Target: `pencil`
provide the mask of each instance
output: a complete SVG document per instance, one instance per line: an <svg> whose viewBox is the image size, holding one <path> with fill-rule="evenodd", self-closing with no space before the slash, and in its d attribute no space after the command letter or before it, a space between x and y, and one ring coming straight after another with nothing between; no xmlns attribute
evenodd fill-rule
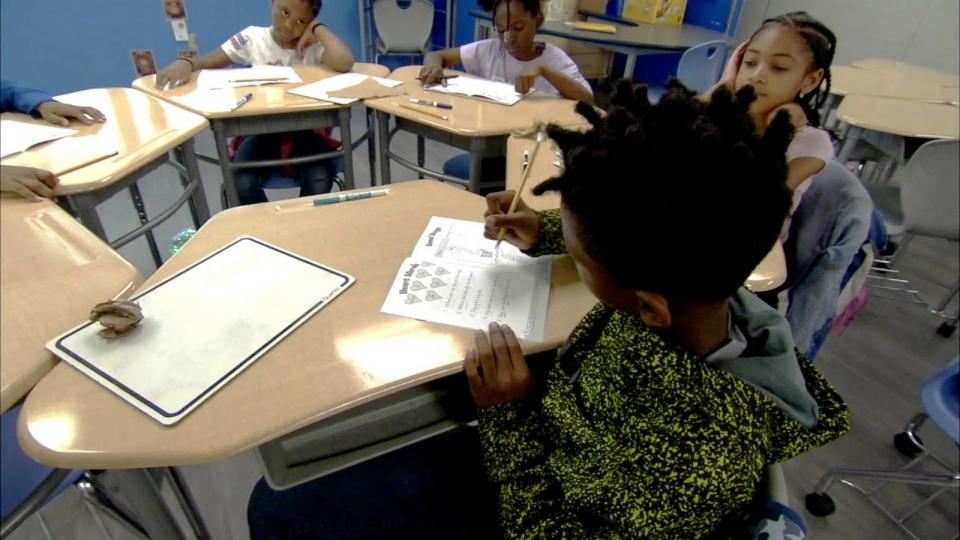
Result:
<svg viewBox="0 0 960 540"><path fill-rule="evenodd" d="M531 155L528 163L523 169L520 183L515 193L508 210L507 215L515 212L528 179L537 155L541 142L546 138L545 133L539 132ZM498 249L500 244L504 238L506 233L506 228L500 227L495 246L495 250Z"/></svg>
<svg viewBox="0 0 960 540"><path fill-rule="evenodd" d="M419 107L406 103L399 103L400 107L418 112L430 116L444 120L449 120L448 116L441 114L437 112Z"/></svg>
<svg viewBox="0 0 960 540"><path fill-rule="evenodd" d="M112 152L98 155L90 159L55 173L55 176L61 176L75 171L93 164L108 158L116 156L118 154L117 150Z"/></svg>
<svg viewBox="0 0 960 540"><path fill-rule="evenodd" d="M252 78L245 78L231 79L228 81L232 83L243 82L264 82L283 81L287 81L290 77L256 77Z"/></svg>

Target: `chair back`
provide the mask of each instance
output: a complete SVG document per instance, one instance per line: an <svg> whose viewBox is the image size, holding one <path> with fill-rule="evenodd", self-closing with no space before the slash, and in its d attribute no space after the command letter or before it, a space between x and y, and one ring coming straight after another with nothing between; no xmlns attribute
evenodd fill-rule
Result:
<svg viewBox="0 0 960 540"><path fill-rule="evenodd" d="M701 93L707 90L718 81L723 69L727 51L727 46L723 41L715 40L702 43L686 50L682 55L678 63L677 76L686 87Z"/></svg>
<svg viewBox="0 0 960 540"><path fill-rule="evenodd" d="M903 214L905 232L955 240L960 239L960 182L958 176L960 165L960 140L935 140L923 144L908 161L906 166L897 171L900 188L900 201Z"/></svg>
<svg viewBox="0 0 960 540"><path fill-rule="evenodd" d="M403 8L398 0L377 0L373 6L373 17L376 30L380 40L378 44L378 53L382 54L397 53L413 53L426 54L434 19L434 4L429 0L409 0L409 6Z"/></svg>

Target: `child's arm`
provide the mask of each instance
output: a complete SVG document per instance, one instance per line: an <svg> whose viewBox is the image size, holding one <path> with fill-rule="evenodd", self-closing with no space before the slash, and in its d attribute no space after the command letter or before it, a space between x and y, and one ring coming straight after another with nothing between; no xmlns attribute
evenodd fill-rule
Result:
<svg viewBox="0 0 960 540"><path fill-rule="evenodd" d="M198 59L193 60L184 58L179 58L157 73L155 88L162 89L168 85L175 87L182 85L190 80L192 72L204 69L213 69L227 67L233 62L222 48L218 48L206 55Z"/></svg>
<svg viewBox="0 0 960 540"><path fill-rule="evenodd" d="M732 92L734 91L736 79L743 57L745 51L749 43L749 39L740 44L730 55L719 81L700 96L703 101L709 102L712 95L718 88L725 87Z"/></svg>
<svg viewBox="0 0 960 540"><path fill-rule="evenodd" d="M555 87L563 97L593 104L594 97L592 92L577 81L569 76L554 68L538 62L530 62L517 76L515 82L515 88L518 93L525 94L532 89L537 78L542 77Z"/></svg>
<svg viewBox="0 0 960 540"><path fill-rule="evenodd" d="M306 49L318 42L323 46L323 51L321 63L338 72L346 72L352 69L354 62L352 53L348 46L322 23L316 21L301 37L297 46L297 51L302 59Z"/></svg>
<svg viewBox="0 0 960 540"><path fill-rule="evenodd" d="M442 69L447 66L454 66L462 63L460 48L449 48L438 51L433 51L424 56L424 64L418 77L422 86L426 86L438 83L446 85L446 80L442 78L444 74Z"/></svg>
<svg viewBox="0 0 960 540"><path fill-rule="evenodd" d="M808 120L801 106L796 103L790 103L776 108L768 115L767 126L771 123L776 115L782 110L786 111L790 116L791 122L797 131L788 150L788 172L786 184L791 191L795 191L805 180L818 173L824 168L833 155L832 145L828 137L818 130L804 130L808 124Z"/></svg>

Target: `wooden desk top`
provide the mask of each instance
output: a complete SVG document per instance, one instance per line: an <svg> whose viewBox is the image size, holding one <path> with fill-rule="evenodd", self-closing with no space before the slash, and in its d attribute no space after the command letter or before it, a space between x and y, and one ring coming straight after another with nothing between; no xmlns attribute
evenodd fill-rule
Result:
<svg viewBox="0 0 960 540"><path fill-rule="evenodd" d="M554 192L538 196L533 195L532 190L538 183L546 179L560 174L560 169L553 164L560 159L556 154L557 146L552 140L541 146L522 195L523 200L528 206L538 211L560 207L560 195ZM781 243L778 241L770 252L757 267L747 280L746 286L757 293L774 289L785 281L787 272L785 258ZM521 168L523 151L531 153L535 143L533 139L512 136L508 138L506 162L507 166L506 189L515 189L519 186L522 172Z"/></svg>
<svg viewBox="0 0 960 540"><path fill-rule="evenodd" d="M923 102L859 95L847 95L837 108L836 113L838 119L849 124L866 129L904 136L937 139L945 139L960 138L960 107L944 104Z"/></svg>
<svg viewBox="0 0 960 540"><path fill-rule="evenodd" d="M46 374L57 364L57 360L43 349L50 338L68 330L86 318L94 305L129 292L144 281L137 270L91 232L51 201L31 202L18 197L2 197L0 202L0 286L2 291L0 309L0 411L4 412L21 398Z"/></svg>
<svg viewBox="0 0 960 540"><path fill-rule="evenodd" d="M512 106L508 106L482 100L432 92L422 88L416 79L422 66L404 66L391 73L390 79L405 81L399 88L404 91L404 95L366 100L365 105L371 108L437 128L447 132L469 137L507 135L513 130L525 130L531 128L536 120L571 126L586 124L585 120L574 111L575 101L553 96L538 92L528 96ZM450 110L434 109L450 118L445 120L400 107L400 103L409 102L409 98L420 98L450 103L454 108ZM450 74L464 74L457 71L445 70Z"/></svg>
<svg viewBox="0 0 960 540"><path fill-rule="evenodd" d="M729 43L730 39L726 34L698 26L684 24L678 25L652 24L637 22L635 26L615 24L617 32L613 34L580 30L566 25L561 21L546 21L536 32L599 45L605 45L638 49L658 49L666 51L682 51L704 42L717 40ZM493 20L491 14L478 10L470 10L470 15L489 21Z"/></svg>
<svg viewBox="0 0 960 540"><path fill-rule="evenodd" d="M912 77L914 81L944 86L960 87L960 75L945 72L892 59L878 58L868 58L852 62L853 66L864 69L883 72L903 74Z"/></svg>
<svg viewBox="0 0 960 540"><path fill-rule="evenodd" d="M275 84L216 90L198 90L196 82L200 71L194 73L189 83L166 91L155 88L155 74L139 78L131 84L134 88L210 119L291 113L330 108L336 109L343 106L329 102L288 93L288 90L337 75L338 73L325 67L309 65L294 65L293 68L302 79L301 83ZM389 72L388 68L377 64L355 63L352 72L381 77L386 77ZM246 93L253 93L253 99L235 111L228 110Z"/></svg>
<svg viewBox="0 0 960 540"><path fill-rule="evenodd" d="M389 196L317 207L307 198L233 208L214 215L183 248L154 274L143 287L157 283L241 235L248 234L357 277L355 284L180 422L170 427L162 426L68 365L59 365L32 391L21 412L18 438L26 453L41 462L68 468L143 467L207 462L223 459L377 397L460 371L464 351L474 342L472 330L381 314L380 309L402 260L407 257L432 215L481 221L486 204L481 197L433 180L392 184ZM583 286L569 256L556 259L544 342L523 344L528 353L558 347L595 300Z"/></svg>
<svg viewBox="0 0 960 540"><path fill-rule="evenodd" d="M830 93L843 96L850 94L868 95L881 97L898 98L918 101L941 102L957 104L958 96L958 88L943 86L919 80L907 73L881 71L866 69L854 66L846 66L841 65L831 67L831 84Z"/></svg>
<svg viewBox="0 0 960 540"><path fill-rule="evenodd" d="M113 183L193 137L207 127L207 121L201 117L140 92L125 88L107 88L86 90L56 97L59 101L79 105L91 106L100 110L107 118L106 123L87 126L75 120L69 127L79 131L72 136L33 147L27 151L3 158L2 164L36 167L57 172L59 163L78 163L83 161L83 156L94 156L116 151L117 155L60 176L60 183L55 191L60 196L100 189ZM41 124L45 122L21 113L3 113L1 118Z"/></svg>

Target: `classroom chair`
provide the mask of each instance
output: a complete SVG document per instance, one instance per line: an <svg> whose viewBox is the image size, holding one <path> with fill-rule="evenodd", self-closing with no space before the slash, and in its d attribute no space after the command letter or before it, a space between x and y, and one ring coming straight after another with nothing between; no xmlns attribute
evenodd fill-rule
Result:
<svg viewBox="0 0 960 540"><path fill-rule="evenodd" d="M788 302L786 313L797 347L812 361L830 332L825 332L845 306L838 304L845 286L849 283L848 270L860 251L864 248L870 229L873 210L873 204L863 184L848 170L835 160L813 177L811 184L792 217L789 236L783 247L787 265L787 280L779 290L785 291ZM849 290L846 297L853 298L857 293Z"/></svg>
<svg viewBox="0 0 960 540"><path fill-rule="evenodd" d="M702 94L718 81L723 69L728 47L723 41L715 40L705 42L688 49L682 54L678 64L676 77L688 88ZM657 103L666 91L666 85L648 85L648 96L652 103Z"/></svg>
<svg viewBox="0 0 960 540"><path fill-rule="evenodd" d="M24 454L17 443L15 428L21 405L16 405L0 416L0 436L2 444L0 487L0 514L2 521L0 528L0 538L5 538L32 515L36 514L41 521L40 508L72 485L84 497L84 505L93 516L104 538L112 538L96 512L101 511L142 537L147 537L141 526L108 497L105 490L99 488L96 478L85 471L57 469L35 462Z"/></svg>
<svg viewBox="0 0 960 540"><path fill-rule="evenodd" d="M922 304L930 311L947 319L937 330L942 336L949 336L957 328L960 311L952 316L945 314L945 310L960 288L960 278L943 300L933 307L923 299L917 290L911 288L908 280L903 279L894 265L914 236L918 235L960 241L960 183L956 182L960 161L960 140L934 140L921 145L903 168L899 168L889 184L866 186L869 191L890 235L905 235L893 256L878 258L870 281L873 289L893 292L887 298Z"/></svg>
<svg viewBox="0 0 960 540"><path fill-rule="evenodd" d="M916 432L925 419L929 418L959 446L960 438L960 357L953 360L947 367L930 378L923 386L920 393L924 412L915 416L906 427L905 431L896 435L894 441L896 448L902 453L913 459L900 470L879 470L835 468L824 474L811 493L806 496L806 507L814 516L825 517L835 512L835 504L827 492L836 481L848 485L865 496L908 535L916 540L916 536L904 523L947 490L960 490L960 474L926 448ZM895 483L919 486L934 486L940 488L920 504L899 518L877 501L876 494L890 483ZM876 479L882 481L877 488L868 491L855 483L852 478ZM915 469L919 464L929 458L947 472L931 472Z"/></svg>
<svg viewBox="0 0 960 540"><path fill-rule="evenodd" d="M408 0L409 7L402 7L399 0L377 0L373 6L373 19L378 36L374 58L374 63L379 63L379 56L385 55L422 56L429 52L435 7L431 0Z"/></svg>

